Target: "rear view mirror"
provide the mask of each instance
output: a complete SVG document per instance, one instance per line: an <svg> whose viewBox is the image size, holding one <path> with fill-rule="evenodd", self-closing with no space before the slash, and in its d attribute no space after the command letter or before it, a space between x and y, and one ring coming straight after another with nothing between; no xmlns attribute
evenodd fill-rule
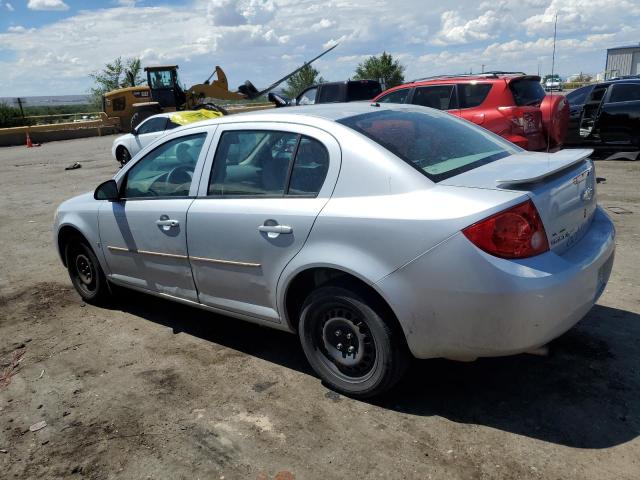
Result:
<svg viewBox="0 0 640 480"><path fill-rule="evenodd" d="M113 178L109 180L104 182L98 186L94 192L94 200L103 200L114 201L118 199L119 195L117 183Z"/></svg>

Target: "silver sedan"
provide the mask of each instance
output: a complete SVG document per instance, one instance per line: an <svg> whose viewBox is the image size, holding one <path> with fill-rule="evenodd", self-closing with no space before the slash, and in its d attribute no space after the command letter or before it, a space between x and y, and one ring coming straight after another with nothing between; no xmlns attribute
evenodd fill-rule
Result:
<svg viewBox="0 0 640 480"><path fill-rule="evenodd" d="M78 292L88 302L106 302L113 284L298 334L309 363L327 384L346 394L365 398L386 391L400 378L411 356L422 358L440 357L463 360L514 354L538 348L568 330L590 310L605 287L612 269L615 233L611 221L596 203L595 173L589 150L566 150L551 154L526 152L487 131L447 114L421 107L396 105L335 104L235 115L176 129L142 150L113 177L90 192L62 203L55 216L55 244Z"/></svg>

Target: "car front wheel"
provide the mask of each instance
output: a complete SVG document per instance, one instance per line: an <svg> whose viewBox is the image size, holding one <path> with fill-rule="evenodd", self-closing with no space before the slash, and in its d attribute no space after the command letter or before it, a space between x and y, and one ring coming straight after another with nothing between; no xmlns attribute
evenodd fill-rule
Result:
<svg viewBox="0 0 640 480"><path fill-rule="evenodd" d="M332 388L348 396L363 398L378 395L390 389L402 376L408 363L408 354L400 332L391 327L386 310L373 296L367 293L336 286L319 287L306 300L302 308L299 329L299 336L307 359L320 378Z"/></svg>
<svg viewBox="0 0 640 480"><path fill-rule="evenodd" d="M102 269L94 253L84 240L79 239L72 239L66 246L65 252L67 268L73 285L76 290L85 302L95 304L100 303L108 298L110 293L106 278Z"/></svg>

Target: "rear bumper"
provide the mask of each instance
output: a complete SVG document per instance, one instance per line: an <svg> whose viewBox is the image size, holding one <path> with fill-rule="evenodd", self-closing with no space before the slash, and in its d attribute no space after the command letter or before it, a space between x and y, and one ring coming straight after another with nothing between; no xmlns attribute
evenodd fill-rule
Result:
<svg viewBox="0 0 640 480"><path fill-rule="evenodd" d="M411 352L418 358L442 357L460 359L516 354L541 346L560 335L577 323L593 306L608 281L613 261L615 232L612 222L602 210L598 207L591 226L583 238L572 248L561 255L550 252L527 259L515 261L494 257L478 249L460 233L377 283L378 289L388 301L401 323Z"/></svg>

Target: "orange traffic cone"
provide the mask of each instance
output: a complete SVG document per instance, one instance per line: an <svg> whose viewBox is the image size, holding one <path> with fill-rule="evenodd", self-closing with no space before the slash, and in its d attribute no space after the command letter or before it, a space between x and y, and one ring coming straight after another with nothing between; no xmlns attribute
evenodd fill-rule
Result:
<svg viewBox="0 0 640 480"><path fill-rule="evenodd" d="M32 141L28 132L26 134L26 147L28 148L32 148L33 146L33 145Z"/></svg>

